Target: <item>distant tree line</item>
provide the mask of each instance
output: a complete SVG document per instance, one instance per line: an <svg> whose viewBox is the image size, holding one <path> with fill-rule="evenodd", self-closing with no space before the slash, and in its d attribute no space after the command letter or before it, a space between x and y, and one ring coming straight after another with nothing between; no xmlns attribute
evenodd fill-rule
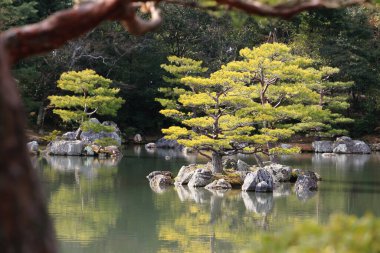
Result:
<svg viewBox="0 0 380 253"><path fill-rule="evenodd" d="M341 69L339 73L333 76L338 80L355 82L347 91L350 106L341 113L356 120L349 130L355 135L371 133L378 124L380 112L380 10L378 6L366 7L355 7L335 10L319 10L303 13L287 21L276 19L259 18L240 13L221 14L222 18L191 8L162 4L165 19L157 32L135 37L127 33L121 33L121 25L113 23L105 23L77 40L70 42L65 46L46 55L34 57L20 62L14 70L29 117L29 123L32 128L38 129L43 127L56 128L56 117L49 106L48 96L62 93L57 87L57 81L62 73L68 71L77 71L89 68L94 70L101 75L114 81L112 87L120 89L120 95L126 102L115 119L122 129L127 128L147 134L159 134L161 128L169 126L171 122L158 113L162 106L154 99L159 97L159 87L166 86L163 77L165 71L159 66L167 62L166 58L170 55L202 60L209 71L204 75L211 73L227 62L239 59L238 51L245 47L257 46L267 41L269 33L275 31L277 42L289 44L297 50L297 54L310 56L324 64ZM0 29L4 30L12 26L38 21L58 10L72 6L71 1L42 1L7 1L1 4Z"/></svg>

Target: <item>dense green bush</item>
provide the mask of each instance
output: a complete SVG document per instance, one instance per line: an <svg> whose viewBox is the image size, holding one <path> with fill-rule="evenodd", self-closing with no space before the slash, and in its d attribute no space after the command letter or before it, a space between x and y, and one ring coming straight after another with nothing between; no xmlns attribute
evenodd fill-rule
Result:
<svg viewBox="0 0 380 253"><path fill-rule="evenodd" d="M85 132L91 131L95 133L104 132L114 132L115 130L116 129L112 126L107 126L97 123L89 121L86 121L82 123L80 127Z"/></svg>
<svg viewBox="0 0 380 253"><path fill-rule="evenodd" d="M57 130L53 130L53 131L46 135L41 138L43 141L50 142L56 140L62 133L61 131Z"/></svg>
<svg viewBox="0 0 380 253"><path fill-rule="evenodd" d="M293 226L274 234L264 234L258 235L252 248L247 252L264 253L279 252L296 253L315 253L319 252L328 253L371 253L380 252L380 219L369 215L361 218L357 218L352 216L340 215L333 215L327 224L323 225L317 223L313 221L309 221L293 225Z"/></svg>
<svg viewBox="0 0 380 253"><path fill-rule="evenodd" d="M98 139L94 141L94 144L96 144L103 147L112 146L119 146L118 142L114 139L109 137L105 137L105 138Z"/></svg>

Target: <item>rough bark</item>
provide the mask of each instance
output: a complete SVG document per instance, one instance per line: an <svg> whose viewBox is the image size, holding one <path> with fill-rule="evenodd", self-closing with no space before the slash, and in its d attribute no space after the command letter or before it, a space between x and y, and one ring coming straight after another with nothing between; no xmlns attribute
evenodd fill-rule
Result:
<svg viewBox="0 0 380 253"><path fill-rule="evenodd" d="M10 64L10 60L5 50L3 41L0 40L0 138L1 142L0 149L0 194L1 198L0 211L0 246L1 252L7 253L20 252L34 252L47 253L56 252L55 236L53 230L48 214L41 188L36 174L32 166L26 147L26 142L24 113L20 98L15 81L11 75Z"/></svg>
<svg viewBox="0 0 380 253"><path fill-rule="evenodd" d="M219 153L215 152L213 152L212 155L212 172L213 174L217 173L221 173L223 172L222 157Z"/></svg>

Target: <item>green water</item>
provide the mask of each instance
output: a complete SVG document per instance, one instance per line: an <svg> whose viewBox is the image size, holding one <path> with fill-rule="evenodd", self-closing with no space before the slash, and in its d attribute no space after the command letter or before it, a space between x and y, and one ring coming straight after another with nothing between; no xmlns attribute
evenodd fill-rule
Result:
<svg viewBox="0 0 380 253"><path fill-rule="evenodd" d="M255 234L265 231L276 231L285 226L301 222L305 219L314 219L321 223L326 222L330 214L338 212L362 216L368 211L380 217L380 154L364 155L342 155L330 158L324 158L319 155L309 154L282 157L281 162L297 168L311 169L319 173L324 179L320 184L320 190L306 200L299 200L293 191L293 185L285 184L272 194L242 193L238 190L232 190L224 194L213 193L203 189L173 188L161 193L152 192L145 176L153 170L170 170L176 173L182 165L196 162L196 157L183 155L169 150L160 150L149 153L143 147L135 146L125 150L123 158L119 161L113 160L100 161L92 158L68 157L53 157L40 159L37 164L45 187L49 205L49 211L54 221L60 245L60 252L74 253L177 252L240 252L245 249L254 247L251 242ZM250 157L239 157L250 163L254 163Z"/></svg>

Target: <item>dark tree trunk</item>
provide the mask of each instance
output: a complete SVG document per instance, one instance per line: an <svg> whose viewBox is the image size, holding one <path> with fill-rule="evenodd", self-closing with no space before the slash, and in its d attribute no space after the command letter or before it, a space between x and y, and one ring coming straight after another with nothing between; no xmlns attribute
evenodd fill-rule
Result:
<svg viewBox="0 0 380 253"><path fill-rule="evenodd" d="M10 64L9 60L5 51L0 36L0 138L1 142L0 149L0 194L1 198L0 211L0 248L2 253L24 253L28 252L51 253L56 251L55 235L50 221L39 181L31 163L26 147L26 142L24 113L16 83L11 75Z"/></svg>
<svg viewBox="0 0 380 253"><path fill-rule="evenodd" d="M37 119L37 122L36 123L38 128L38 132L41 134L43 134L44 131L43 130L45 117L46 111L46 109L42 104L39 108Z"/></svg>
<svg viewBox="0 0 380 253"><path fill-rule="evenodd" d="M212 170L213 174L217 173L221 173L223 172L222 157L219 153L215 152L213 152L212 155Z"/></svg>

